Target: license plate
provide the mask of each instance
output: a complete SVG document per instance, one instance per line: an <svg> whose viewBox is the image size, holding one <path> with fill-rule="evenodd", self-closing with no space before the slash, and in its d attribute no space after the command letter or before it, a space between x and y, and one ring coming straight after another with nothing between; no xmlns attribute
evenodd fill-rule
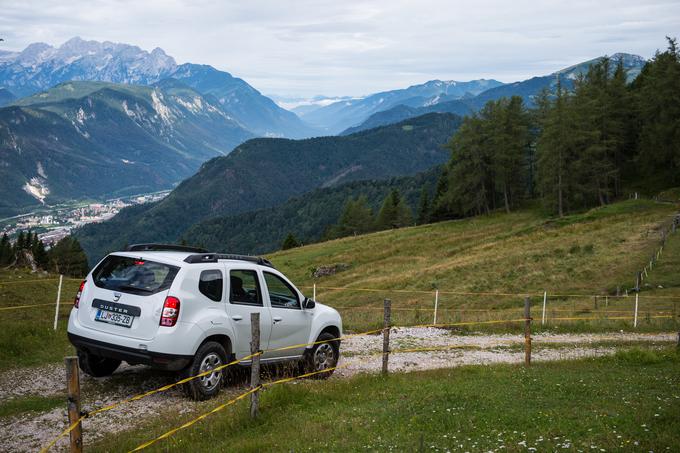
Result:
<svg viewBox="0 0 680 453"><path fill-rule="evenodd" d="M100 309L98 309L94 319L97 321L104 322L121 326L126 327L131 327L134 317L129 315L122 314Z"/></svg>

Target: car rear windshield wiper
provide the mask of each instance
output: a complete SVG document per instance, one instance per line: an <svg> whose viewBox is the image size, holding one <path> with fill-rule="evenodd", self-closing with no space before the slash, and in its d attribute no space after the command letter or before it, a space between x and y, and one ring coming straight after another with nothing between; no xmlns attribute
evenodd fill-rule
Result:
<svg viewBox="0 0 680 453"><path fill-rule="evenodd" d="M147 292L153 292L153 290L145 288L138 287L130 285L121 285L116 288L123 290L131 290Z"/></svg>

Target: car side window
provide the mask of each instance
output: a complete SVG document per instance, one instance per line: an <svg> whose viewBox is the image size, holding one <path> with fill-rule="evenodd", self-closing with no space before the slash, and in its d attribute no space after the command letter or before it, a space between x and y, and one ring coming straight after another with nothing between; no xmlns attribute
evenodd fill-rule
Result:
<svg viewBox="0 0 680 453"><path fill-rule="evenodd" d="M230 270L230 294L229 301L233 304L238 304L258 306L263 306L262 299L258 277L256 271L252 270Z"/></svg>
<svg viewBox="0 0 680 453"><path fill-rule="evenodd" d="M301 307L300 301L297 292L284 280L275 274L264 272L264 276L269 294L271 305L274 308L279 308L300 309Z"/></svg>
<svg viewBox="0 0 680 453"><path fill-rule="evenodd" d="M200 292L211 300L219 302L222 300L223 286L223 275L221 271L217 270L206 270L201 272L198 286Z"/></svg>

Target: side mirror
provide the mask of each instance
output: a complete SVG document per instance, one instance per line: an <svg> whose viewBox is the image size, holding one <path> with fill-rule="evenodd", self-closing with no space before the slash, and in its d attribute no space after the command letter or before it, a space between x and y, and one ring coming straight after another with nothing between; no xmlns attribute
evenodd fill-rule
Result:
<svg viewBox="0 0 680 453"><path fill-rule="evenodd" d="M306 298L303 304L303 307L306 309L312 309L314 308L316 303L315 302L313 299L307 298Z"/></svg>

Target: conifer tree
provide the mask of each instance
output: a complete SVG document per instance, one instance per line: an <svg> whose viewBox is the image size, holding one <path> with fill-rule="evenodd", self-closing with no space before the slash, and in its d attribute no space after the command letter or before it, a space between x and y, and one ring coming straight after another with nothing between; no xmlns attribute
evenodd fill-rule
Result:
<svg viewBox="0 0 680 453"><path fill-rule="evenodd" d="M658 187L680 185L680 55L676 39L667 37L668 47L666 51L657 53L645 66L633 85L633 89L640 120L639 165L647 176L653 176L653 183Z"/></svg>
<svg viewBox="0 0 680 453"><path fill-rule="evenodd" d="M294 248L299 247L301 244L291 231L290 231L284 240L281 248L282 250L286 250Z"/></svg>
<svg viewBox="0 0 680 453"><path fill-rule="evenodd" d="M566 206L566 197L569 185L570 171L571 144L569 138L570 134L569 105L568 95L562 86L560 78L558 76L555 99L547 113L537 148L538 185L546 205L555 210L560 217L564 216Z"/></svg>
<svg viewBox="0 0 680 453"><path fill-rule="evenodd" d="M381 230L404 227L412 224L412 215L411 210L406 204L397 190L393 189L385 198L376 220L376 229Z"/></svg>
<svg viewBox="0 0 680 453"><path fill-rule="evenodd" d="M88 265L87 258L78 240L69 235L61 240L49 250L48 255L49 263L51 268L54 272L74 277L81 277L87 274L88 270Z"/></svg>
<svg viewBox="0 0 680 453"><path fill-rule="evenodd" d="M421 190L419 201L418 215L417 222L420 225L424 224L429 223L430 219L430 207L429 196L428 191L426 186L423 186Z"/></svg>
<svg viewBox="0 0 680 453"><path fill-rule="evenodd" d="M353 235L363 234L371 231L374 224L373 212L368 203L367 197L362 195L355 199L349 198L346 202L338 223L331 234L335 237L341 237Z"/></svg>
<svg viewBox="0 0 680 453"><path fill-rule="evenodd" d="M0 266L6 266L12 262L13 253L11 244L8 236L5 232L0 239Z"/></svg>

